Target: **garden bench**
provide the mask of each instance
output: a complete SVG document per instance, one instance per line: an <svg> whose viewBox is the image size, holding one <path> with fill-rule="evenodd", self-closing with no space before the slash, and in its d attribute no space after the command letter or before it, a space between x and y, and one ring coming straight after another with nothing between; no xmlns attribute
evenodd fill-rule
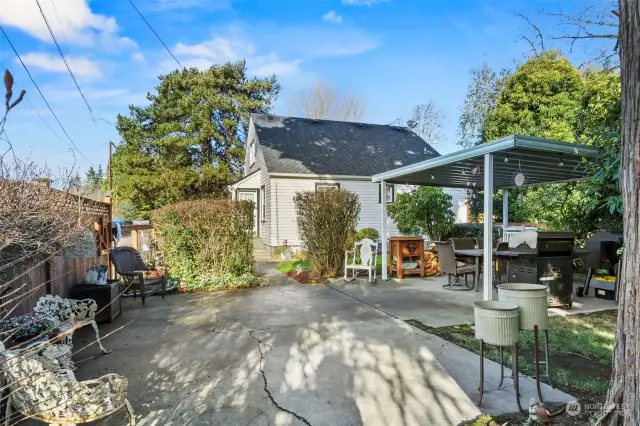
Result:
<svg viewBox="0 0 640 426"><path fill-rule="evenodd" d="M101 342L98 327L95 318L97 310L97 303L91 299L78 300L72 299L64 299L58 296L47 295L40 298L37 303L34 312L52 321L64 336L63 343L71 347L73 346L72 341L73 331L78 328L89 325L94 329L96 336L97 342L103 353L107 354L111 352L104 347Z"/></svg>
<svg viewBox="0 0 640 426"><path fill-rule="evenodd" d="M114 374L108 374L97 379L78 382L70 370L54 372L45 367L39 359L23 356L21 351L6 350L0 342L0 367L10 393L7 402L5 417L5 426L17 423L15 418L11 418L14 407L21 415L53 425L72 425L98 420L125 408L129 419L129 425L136 425L132 408L126 397L128 382L125 377ZM54 346L48 343L43 345Z"/></svg>

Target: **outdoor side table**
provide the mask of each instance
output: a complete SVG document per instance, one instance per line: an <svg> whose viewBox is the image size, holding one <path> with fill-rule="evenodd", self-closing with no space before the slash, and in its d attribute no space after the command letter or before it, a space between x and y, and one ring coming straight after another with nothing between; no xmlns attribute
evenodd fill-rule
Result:
<svg viewBox="0 0 640 426"><path fill-rule="evenodd" d="M392 276L395 270L399 279L402 279L404 274L418 274L422 277L425 277L424 258L424 239L419 236L392 236L390 239L389 262L388 261L389 276ZM417 267L410 269L404 269L403 262L406 263L417 263ZM416 258L416 261L410 260L404 261L403 257ZM396 264L392 263L395 257Z"/></svg>

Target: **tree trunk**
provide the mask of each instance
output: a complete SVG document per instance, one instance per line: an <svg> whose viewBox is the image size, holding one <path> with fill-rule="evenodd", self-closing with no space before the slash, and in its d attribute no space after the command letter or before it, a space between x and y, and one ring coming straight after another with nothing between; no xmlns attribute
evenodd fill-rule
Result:
<svg viewBox="0 0 640 426"><path fill-rule="evenodd" d="M621 135L622 199L624 206L624 258L620 281L618 322L614 353L613 374L606 405L607 418L602 423L611 425L640 426L640 354L638 350L640 310L640 239L637 234L640 230L639 192L640 168L640 8L639 0L619 0L619 40L622 92L621 106L622 110L621 123Z"/></svg>

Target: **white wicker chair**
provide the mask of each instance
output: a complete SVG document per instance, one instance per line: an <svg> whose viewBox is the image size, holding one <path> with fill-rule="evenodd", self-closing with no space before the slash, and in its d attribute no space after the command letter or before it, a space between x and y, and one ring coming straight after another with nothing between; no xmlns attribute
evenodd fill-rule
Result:
<svg viewBox="0 0 640 426"><path fill-rule="evenodd" d="M345 270L344 277L345 281L352 281L355 277L358 271L368 271L368 281L371 282L375 281L377 273L376 265L377 261L377 243L370 239L366 238L355 243L353 249L345 251ZM352 276L348 278L348 272L349 268L352 272ZM349 265L349 259L351 253L351 262Z"/></svg>
<svg viewBox="0 0 640 426"><path fill-rule="evenodd" d="M88 325L91 325L95 332L98 344L103 353L107 354L111 352L104 347L101 342L95 317L97 310L97 305L95 301L91 299L78 300L72 299L64 299L58 296L47 295L40 298L39 299L34 310L36 313L49 318L56 322L57 326L62 333L65 333L65 344L72 346L73 329Z"/></svg>
<svg viewBox="0 0 640 426"><path fill-rule="evenodd" d="M10 391L5 416L5 426L16 423L17 418L12 418L12 408L16 409L21 415L53 425L72 425L94 421L112 414L124 408L128 411L129 425L135 425L135 417L131 406L126 397L128 382L125 377L114 374L108 374L95 380L77 382L72 373L53 372L47 369L38 359L25 357L15 352L6 350L0 343L0 366Z"/></svg>

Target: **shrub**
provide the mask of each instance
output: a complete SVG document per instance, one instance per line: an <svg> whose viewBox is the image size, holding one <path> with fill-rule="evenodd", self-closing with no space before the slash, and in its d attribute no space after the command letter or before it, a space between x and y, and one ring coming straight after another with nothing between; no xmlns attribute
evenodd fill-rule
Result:
<svg viewBox="0 0 640 426"><path fill-rule="evenodd" d="M338 275L343 267L345 249L349 248L350 239L354 236L360 208L357 195L344 190L337 191L313 192L301 192L296 194L294 198L300 239L309 259L313 271L321 277L333 277Z"/></svg>
<svg viewBox="0 0 640 426"><path fill-rule="evenodd" d="M254 267L252 252L253 244L253 206L252 202L207 199L207 200L186 201L164 207L154 212L153 219L154 227L163 240L162 248L166 264L172 277L178 279L182 291L210 290L253 286L260 282Z"/></svg>
<svg viewBox="0 0 640 426"><path fill-rule="evenodd" d="M361 228L356 234L356 240L359 241L366 238L376 241L379 237L379 235L378 231L373 228Z"/></svg>
<svg viewBox="0 0 640 426"><path fill-rule="evenodd" d="M400 232L407 234L420 234L427 235L433 241L441 240L442 236L450 232L454 222L455 216L452 210L452 197L444 192L442 188L426 187L420 187L416 191L409 193L399 194L395 203L388 206L389 215L396 223Z"/></svg>

